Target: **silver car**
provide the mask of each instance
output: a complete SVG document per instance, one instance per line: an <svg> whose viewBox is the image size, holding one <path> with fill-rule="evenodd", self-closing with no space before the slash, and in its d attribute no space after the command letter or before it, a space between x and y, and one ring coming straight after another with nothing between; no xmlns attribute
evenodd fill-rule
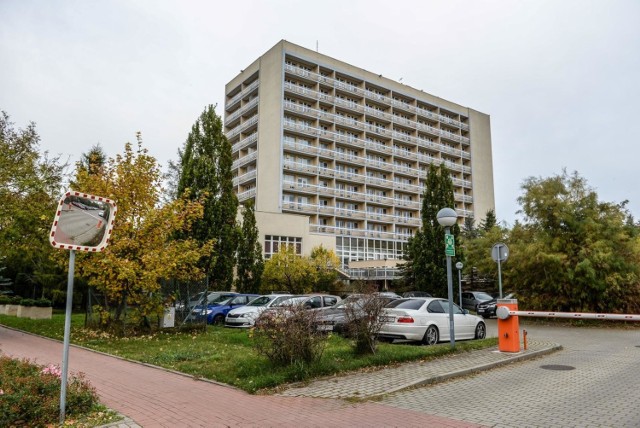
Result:
<svg viewBox="0 0 640 428"><path fill-rule="evenodd" d="M231 310L227 315L225 319L225 326L229 327L244 328L249 328L254 326L256 320L262 312L272 306L277 305L293 297L291 294L271 294L258 297L251 301L245 306Z"/></svg>
<svg viewBox="0 0 640 428"><path fill-rule="evenodd" d="M406 298L393 301L384 308L380 320L383 324L378 336L381 341L392 341L396 339L415 341L420 341L425 344L430 345L450 340L449 311L449 304L446 299L436 298ZM455 336L455 340L474 339L482 339L486 337L486 326L482 318L471 314L454 304L453 309Z"/></svg>

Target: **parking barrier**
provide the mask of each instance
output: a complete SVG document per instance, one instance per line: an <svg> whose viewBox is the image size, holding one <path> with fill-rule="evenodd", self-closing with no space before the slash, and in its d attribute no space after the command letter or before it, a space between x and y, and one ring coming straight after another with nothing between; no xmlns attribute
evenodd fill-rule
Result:
<svg viewBox="0 0 640 428"><path fill-rule="evenodd" d="M619 321L640 321L640 315L634 314L587 313L554 312L536 311L519 311L517 307L517 299L503 299L497 301L497 305L496 314L498 318L498 345L500 352L520 352L520 346L518 334L520 316L528 317L551 318L580 319L614 320ZM523 330L524 342L524 349L527 350L527 335L526 330Z"/></svg>

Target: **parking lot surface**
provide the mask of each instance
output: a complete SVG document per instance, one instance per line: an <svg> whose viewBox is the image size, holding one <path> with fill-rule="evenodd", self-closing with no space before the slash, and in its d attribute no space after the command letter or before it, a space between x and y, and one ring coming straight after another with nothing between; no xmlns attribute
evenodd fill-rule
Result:
<svg viewBox="0 0 640 428"><path fill-rule="evenodd" d="M522 324L532 341L541 338L562 344L563 349L540 359L530 360L431 386L387 395L380 402L387 405L427 412L442 416L455 418L494 427L640 427L640 329L554 327Z"/></svg>

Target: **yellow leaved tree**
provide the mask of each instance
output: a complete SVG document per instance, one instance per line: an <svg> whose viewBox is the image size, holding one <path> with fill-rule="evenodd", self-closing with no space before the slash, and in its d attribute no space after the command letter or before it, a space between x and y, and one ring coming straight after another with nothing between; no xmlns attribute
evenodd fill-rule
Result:
<svg viewBox="0 0 640 428"><path fill-rule="evenodd" d="M191 239L178 239L179 232L187 230L193 221L202 217L202 203L180 199L161 205L161 173L158 163L143 147L141 137L137 134L137 148L126 142L123 153L89 168L78 165L74 182L75 190L112 199L117 203L117 213L109 244L101 254L78 254L76 262L76 273L104 295L100 316L101 324L106 327L121 325L126 312L129 321L149 323L149 317L162 315L166 297L161 294L159 280L163 278L188 279L197 280L204 276L197 264L201 257L211 251L212 242L201 244Z"/></svg>

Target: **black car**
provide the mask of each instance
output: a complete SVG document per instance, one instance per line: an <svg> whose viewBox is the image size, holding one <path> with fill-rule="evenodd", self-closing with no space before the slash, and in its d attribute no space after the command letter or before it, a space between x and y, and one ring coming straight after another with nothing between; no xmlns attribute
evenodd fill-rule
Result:
<svg viewBox="0 0 640 428"><path fill-rule="evenodd" d="M478 304L476 309L478 316L482 316L484 318L488 318L496 316L496 310L498 297L496 297L491 300L483 302ZM511 293L504 296L503 299L511 299L515 298L515 293Z"/></svg>

